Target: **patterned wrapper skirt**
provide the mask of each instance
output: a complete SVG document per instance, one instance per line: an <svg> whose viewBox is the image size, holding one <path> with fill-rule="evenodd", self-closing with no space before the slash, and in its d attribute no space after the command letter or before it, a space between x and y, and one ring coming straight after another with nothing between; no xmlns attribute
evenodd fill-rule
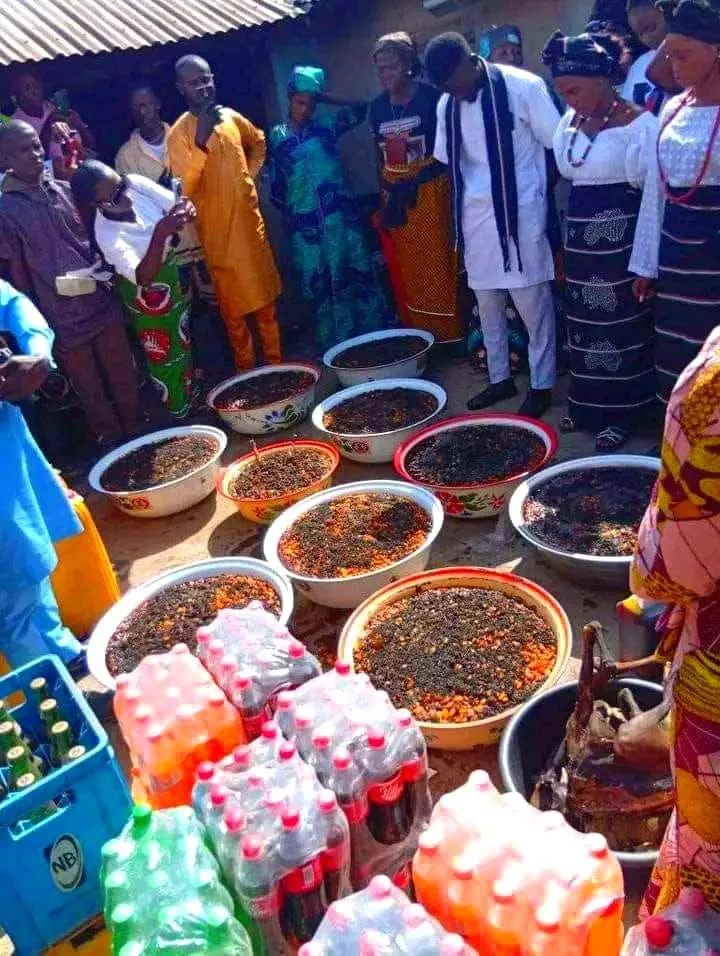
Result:
<svg viewBox="0 0 720 956"><path fill-rule="evenodd" d="M685 205L666 202L659 253L659 265L655 308L657 384L659 397L666 403L680 373L696 356L701 346L720 318L720 185L699 188ZM681 188L670 190L675 196L688 190Z"/></svg>
<svg viewBox="0 0 720 956"><path fill-rule="evenodd" d="M650 306L638 304L632 293L633 276L627 272L642 193L625 183L593 186L573 186L568 204L566 251L566 315L570 361L569 415L580 429L598 430L612 424L623 425L631 424L651 409L654 403L655 381L652 353L653 331Z"/></svg>
<svg viewBox="0 0 720 956"><path fill-rule="evenodd" d="M458 313L458 269L453 237L449 176L445 171L423 180L422 173L432 162L424 159L413 164L405 171L385 169L383 173L383 186L392 193L405 190L410 197L405 206L405 223L386 230L393 248L388 262L399 274L393 283L395 294L405 297L398 304L398 310L405 324L433 333L439 342L462 339L464 332Z"/></svg>

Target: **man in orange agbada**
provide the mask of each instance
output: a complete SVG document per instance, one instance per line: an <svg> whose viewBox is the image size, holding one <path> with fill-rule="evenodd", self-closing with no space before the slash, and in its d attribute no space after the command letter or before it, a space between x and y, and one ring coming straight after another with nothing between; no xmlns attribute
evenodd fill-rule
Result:
<svg viewBox="0 0 720 956"><path fill-rule="evenodd" d="M193 201L197 210L197 226L238 370L252 368L255 363L254 345L247 321L253 315L266 362L276 363L281 360L280 341L275 302L280 292L281 284L261 213L255 181L265 161L266 147L264 134L238 113L217 104L214 78L209 64L198 56L184 56L176 64L176 82L187 103L188 111L179 118L168 134L168 156L172 174L181 179L184 193Z"/></svg>

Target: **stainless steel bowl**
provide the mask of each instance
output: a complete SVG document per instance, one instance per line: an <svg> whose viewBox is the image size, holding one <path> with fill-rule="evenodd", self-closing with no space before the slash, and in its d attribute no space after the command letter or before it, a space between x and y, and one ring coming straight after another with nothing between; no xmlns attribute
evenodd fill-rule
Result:
<svg viewBox="0 0 720 956"><path fill-rule="evenodd" d="M294 601L293 589L287 576L262 560L239 556L205 560L189 564L164 573L131 589L104 614L93 630L87 646L87 659L90 672L98 682L114 691L116 681L107 668L106 655L109 642L116 629L143 602L174 585L203 578L227 575L242 575L259 578L271 584L278 593L281 607L279 616L280 624L286 625L293 611Z"/></svg>
<svg viewBox="0 0 720 956"><path fill-rule="evenodd" d="M554 567L567 577L579 582L592 584L598 587L627 586L631 557L617 557L595 556L564 551L548 545L532 534L527 528L524 517L524 508L527 498L552 479L570 472L613 468L644 469L658 474L660 466L660 459L636 455L608 455L577 459L554 465L531 477L520 484L513 494L509 504L509 517L514 529Z"/></svg>

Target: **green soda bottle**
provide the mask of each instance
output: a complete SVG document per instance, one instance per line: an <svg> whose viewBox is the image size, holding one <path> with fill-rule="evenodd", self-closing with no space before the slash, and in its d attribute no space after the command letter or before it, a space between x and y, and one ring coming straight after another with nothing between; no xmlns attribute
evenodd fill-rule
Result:
<svg viewBox="0 0 720 956"><path fill-rule="evenodd" d="M33 808L27 818L33 823L37 823L53 815L57 809L56 805L53 801L49 801L38 807ZM28 791L36 782L35 776L30 772L19 777L15 784L15 792L22 793Z"/></svg>
<svg viewBox="0 0 720 956"><path fill-rule="evenodd" d="M10 772L11 780L15 789L17 789L17 785L20 778L27 775L33 776L33 780L38 779L42 776L38 771L31 757L23 745L17 745L8 751L6 757Z"/></svg>
<svg viewBox="0 0 720 956"><path fill-rule="evenodd" d="M41 702L39 706L39 710L41 718L49 734L53 725L62 720L62 719L56 698L48 697Z"/></svg>
<svg viewBox="0 0 720 956"><path fill-rule="evenodd" d="M18 746L24 746L19 730L18 726L13 720L5 720L0 725L0 752L6 760L8 752Z"/></svg>
<svg viewBox="0 0 720 956"><path fill-rule="evenodd" d="M51 757L54 766L60 766L67 762L67 758L73 746L73 740L71 731L68 722L63 720L59 720L50 727L50 735Z"/></svg>
<svg viewBox="0 0 720 956"><path fill-rule="evenodd" d="M113 949L115 953L131 941L137 917L137 913L135 905L129 902L123 902L116 905L110 912L107 925L112 935Z"/></svg>
<svg viewBox="0 0 720 956"><path fill-rule="evenodd" d="M32 696L36 704L39 708L43 701L51 696L47 679L44 677L40 676L33 679L30 683L29 688Z"/></svg>

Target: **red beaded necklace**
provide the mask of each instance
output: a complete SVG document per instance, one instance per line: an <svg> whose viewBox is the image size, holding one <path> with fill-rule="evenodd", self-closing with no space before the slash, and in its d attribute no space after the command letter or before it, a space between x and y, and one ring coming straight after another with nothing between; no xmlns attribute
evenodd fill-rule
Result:
<svg viewBox="0 0 720 956"><path fill-rule="evenodd" d="M663 168L660 158L660 143L664 132L694 97L694 91L689 90L681 100L676 110L669 116L660 129L656 145L656 154L660 179L666 200L672 204L685 204L698 191L708 170L714 146L720 130L720 107L717 108L716 116L702 165L694 184L683 194L676 196L671 193L667 176Z"/></svg>

